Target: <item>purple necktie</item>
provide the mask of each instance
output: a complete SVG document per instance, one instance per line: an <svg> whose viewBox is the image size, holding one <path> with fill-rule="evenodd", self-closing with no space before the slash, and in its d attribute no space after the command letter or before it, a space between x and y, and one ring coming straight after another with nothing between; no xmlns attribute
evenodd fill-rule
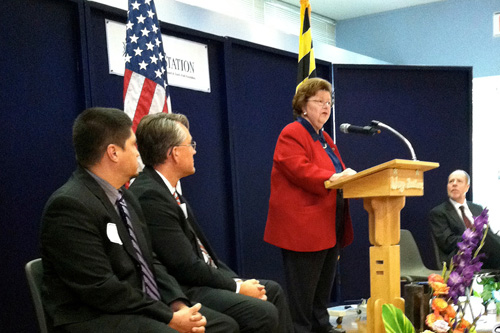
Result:
<svg viewBox="0 0 500 333"><path fill-rule="evenodd" d="M126 203L122 195L116 202L117 207L120 215L123 221L126 225L134 248L141 267L141 269L143 280L143 289L152 299L159 300L161 299L157 284L155 280L154 275L145 261L140 248L138 244L136 236L132 225L130 219Z"/></svg>

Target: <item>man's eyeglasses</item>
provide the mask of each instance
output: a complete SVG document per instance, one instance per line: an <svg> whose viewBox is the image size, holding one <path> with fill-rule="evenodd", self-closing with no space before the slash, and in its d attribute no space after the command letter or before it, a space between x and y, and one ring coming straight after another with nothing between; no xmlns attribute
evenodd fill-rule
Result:
<svg viewBox="0 0 500 333"><path fill-rule="evenodd" d="M197 144L195 141L192 141L192 143L183 145L176 145L172 147L181 146L190 146L195 150L196 150Z"/></svg>
<svg viewBox="0 0 500 333"><path fill-rule="evenodd" d="M328 106L326 107L331 107L332 103L331 101L327 101L325 102L318 100L307 100L313 102L322 107Z"/></svg>
<svg viewBox="0 0 500 333"><path fill-rule="evenodd" d="M197 144L195 141L191 141L193 142L189 144L179 145L177 145L171 146L172 150L171 149L169 155L173 154L172 153L172 151L174 147L185 146L189 147L190 146L195 150L196 150Z"/></svg>

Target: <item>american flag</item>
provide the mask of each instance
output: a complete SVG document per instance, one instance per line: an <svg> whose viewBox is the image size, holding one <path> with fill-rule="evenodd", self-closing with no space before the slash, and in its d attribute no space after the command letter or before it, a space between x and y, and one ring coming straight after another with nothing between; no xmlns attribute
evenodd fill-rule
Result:
<svg viewBox="0 0 500 333"><path fill-rule="evenodd" d="M124 111L133 121L133 128L134 132L142 117L148 114L163 112L170 112L171 108L168 87L166 65L166 59L164 51L160 27L153 0L129 0L128 17L126 28L125 66L124 85Z"/></svg>

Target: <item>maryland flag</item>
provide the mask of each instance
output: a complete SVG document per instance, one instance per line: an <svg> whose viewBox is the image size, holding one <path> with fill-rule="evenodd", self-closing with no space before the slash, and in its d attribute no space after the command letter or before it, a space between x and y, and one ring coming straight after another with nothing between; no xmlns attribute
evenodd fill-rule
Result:
<svg viewBox="0 0 500 333"><path fill-rule="evenodd" d="M316 69L310 25L310 18L311 12L309 0L300 0L301 6L300 14L301 16L301 25L299 39L298 71L297 78L297 84L296 91L302 83L309 78L316 77Z"/></svg>

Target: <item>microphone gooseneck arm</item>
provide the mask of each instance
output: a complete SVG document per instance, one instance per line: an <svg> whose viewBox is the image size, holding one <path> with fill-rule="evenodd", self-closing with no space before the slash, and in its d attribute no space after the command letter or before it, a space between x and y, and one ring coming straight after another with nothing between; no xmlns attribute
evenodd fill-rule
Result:
<svg viewBox="0 0 500 333"><path fill-rule="evenodd" d="M404 136L394 129L387 125L381 122L376 120L372 120L372 122L371 122L373 126L383 128L388 130L394 134L398 137L404 142L405 142L409 149L412 157L412 160L416 161L417 159L413 148L411 144Z"/></svg>

